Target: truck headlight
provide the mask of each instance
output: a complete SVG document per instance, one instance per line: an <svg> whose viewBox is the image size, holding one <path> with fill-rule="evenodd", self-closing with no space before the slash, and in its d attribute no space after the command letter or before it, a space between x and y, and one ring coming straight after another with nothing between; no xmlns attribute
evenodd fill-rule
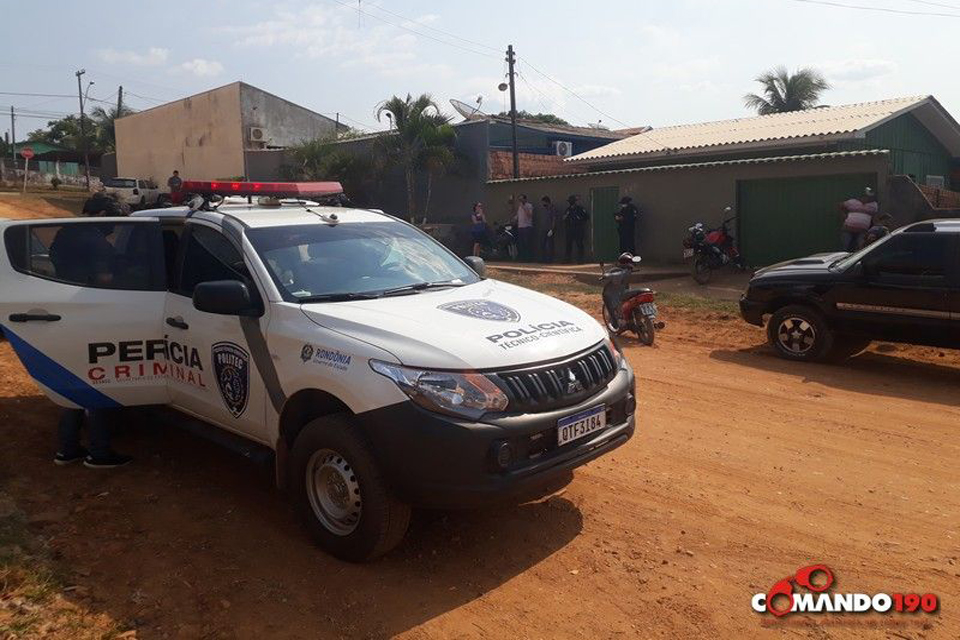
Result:
<svg viewBox="0 0 960 640"><path fill-rule="evenodd" d="M603 340L606 346L614 360L615 367L619 369L623 361L623 355L618 346L609 335Z"/></svg>
<svg viewBox="0 0 960 640"><path fill-rule="evenodd" d="M429 410L476 419L487 411L503 411L508 406L508 399L504 392L485 375L478 373L467 373L425 370L393 364L377 360L370 360L370 366L376 372L392 380L416 403Z"/></svg>

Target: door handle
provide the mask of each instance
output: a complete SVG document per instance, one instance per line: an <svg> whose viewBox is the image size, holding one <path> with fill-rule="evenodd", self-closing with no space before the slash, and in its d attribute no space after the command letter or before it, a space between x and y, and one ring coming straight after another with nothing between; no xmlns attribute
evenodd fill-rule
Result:
<svg viewBox="0 0 960 640"><path fill-rule="evenodd" d="M21 323L34 321L53 322L61 320L61 315L42 313L14 313L9 316L9 321L14 322Z"/></svg>
<svg viewBox="0 0 960 640"><path fill-rule="evenodd" d="M177 329L188 330L189 326L182 318L178 316L179 317L170 317L166 318L166 324L172 327L179 328Z"/></svg>

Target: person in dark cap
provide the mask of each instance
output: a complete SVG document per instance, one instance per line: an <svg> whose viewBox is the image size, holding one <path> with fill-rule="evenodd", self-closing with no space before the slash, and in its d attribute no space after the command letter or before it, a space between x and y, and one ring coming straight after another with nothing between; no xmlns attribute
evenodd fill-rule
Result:
<svg viewBox="0 0 960 640"><path fill-rule="evenodd" d="M620 199L618 212L615 213L615 217L619 239L620 253L626 253L635 254L636 250L635 231L637 218L639 217L639 211L633 203L631 196L625 196Z"/></svg>
<svg viewBox="0 0 960 640"><path fill-rule="evenodd" d="M580 205L578 196L572 195L567 198L568 206L563 217L565 225L565 240L566 246L565 257L568 264L571 260L572 247L576 244L578 256L578 263L582 263L584 258L584 239L587 223L590 216L588 212Z"/></svg>

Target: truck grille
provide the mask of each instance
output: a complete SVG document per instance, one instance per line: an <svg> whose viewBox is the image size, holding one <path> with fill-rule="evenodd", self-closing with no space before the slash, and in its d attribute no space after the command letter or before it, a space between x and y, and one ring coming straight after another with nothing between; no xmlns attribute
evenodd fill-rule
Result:
<svg viewBox="0 0 960 640"><path fill-rule="evenodd" d="M509 410L546 410L575 403L596 394L616 376L616 368L613 357L606 346L602 345L592 351L569 360L540 367L498 373L497 376L510 401Z"/></svg>

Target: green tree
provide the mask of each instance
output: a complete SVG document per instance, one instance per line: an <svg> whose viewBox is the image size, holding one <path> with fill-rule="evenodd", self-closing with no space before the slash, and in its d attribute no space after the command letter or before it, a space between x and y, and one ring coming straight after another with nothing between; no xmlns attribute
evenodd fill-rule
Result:
<svg viewBox="0 0 960 640"><path fill-rule="evenodd" d="M569 122L553 114L547 113L533 113L523 110L518 110L517 115L518 120L523 120L537 122L550 125L570 126ZM501 112L498 116L510 118L510 112Z"/></svg>
<svg viewBox="0 0 960 640"><path fill-rule="evenodd" d="M454 128L449 122L449 118L440 114L432 116L435 121L434 126L426 128L424 132L424 146L420 154L420 166L426 173L426 191L423 211L424 217L428 216L434 178L445 174L457 165L459 158L455 151L456 132Z"/></svg>
<svg viewBox="0 0 960 640"><path fill-rule="evenodd" d="M831 86L819 72L811 68L798 69L796 73L790 74L785 67L781 66L759 75L755 80L762 85L761 94L748 94L744 96L745 105L750 109L754 109L761 115L797 111L812 108L818 104L821 94Z"/></svg>
<svg viewBox="0 0 960 640"><path fill-rule="evenodd" d="M415 99L409 94L404 98L394 96L379 105L376 113L378 121L386 114L390 115L392 133L378 138L384 157L402 168L406 182L408 215L412 221L416 215L416 179L419 171L428 170L428 177L439 170L439 166L446 163L440 159L443 153L440 149L447 148L452 152L455 133L449 125L449 116L443 115L430 95L424 93Z"/></svg>
<svg viewBox="0 0 960 640"><path fill-rule="evenodd" d="M340 182L348 196L360 204L372 204L372 195L379 183L382 172L382 162L377 154L364 153L335 142L329 138L321 138L303 142L287 150L292 161L281 169L284 178L291 180L323 181L327 180Z"/></svg>
<svg viewBox="0 0 960 640"><path fill-rule="evenodd" d="M116 119L135 113L135 110L125 105L121 105L119 112L116 106L108 109L98 106L93 109L91 113L91 118L94 124L95 129L93 134L97 142L98 148L103 151L116 151L116 146L115 123Z"/></svg>
<svg viewBox="0 0 960 640"><path fill-rule="evenodd" d="M46 129L38 129L28 133L27 139L32 142L42 142L61 147L78 151L82 151L84 138L81 134L80 119L78 115L69 115L62 119L49 121ZM85 138L89 153L102 153L99 143L97 129L95 122L91 120L89 116L84 116Z"/></svg>

